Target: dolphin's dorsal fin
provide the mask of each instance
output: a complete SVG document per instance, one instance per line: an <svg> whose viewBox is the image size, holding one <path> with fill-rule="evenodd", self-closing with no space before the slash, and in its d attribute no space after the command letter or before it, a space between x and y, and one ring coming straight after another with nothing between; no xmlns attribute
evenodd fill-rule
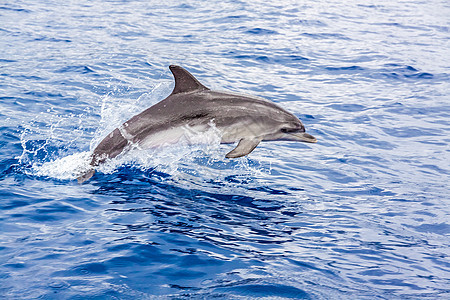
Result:
<svg viewBox="0 0 450 300"><path fill-rule="evenodd" d="M198 90L210 90L200 83L195 77L182 67L174 65L170 65L169 68L173 74L175 79L175 87L171 94L175 94L195 91Z"/></svg>

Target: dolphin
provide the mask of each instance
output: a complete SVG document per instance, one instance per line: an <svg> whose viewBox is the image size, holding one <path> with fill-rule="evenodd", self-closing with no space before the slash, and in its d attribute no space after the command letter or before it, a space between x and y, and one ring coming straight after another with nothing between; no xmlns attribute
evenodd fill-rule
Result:
<svg viewBox="0 0 450 300"><path fill-rule="evenodd" d="M244 156L252 152L261 141L273 141L278 140L314 143L318 140L312 135L305 133L305 128L298 118L276 104L262 98L227 92L213 91L203 85L191 74L180 66L172 65L168 67L175 78L175 86L172 92L168 97L133 117L107 135L94 150L90 157L90 169L78 177L78 182L83 183L92 177L95 172L95 167L129 150L134 147L147 148L157 147L161 145L176 143L186 136L188 128L192 128L197 132L204 132L214 126L221 132L221 143L226 144L238 142L237 146L226 154L225 158L236 158Z"/></svg>

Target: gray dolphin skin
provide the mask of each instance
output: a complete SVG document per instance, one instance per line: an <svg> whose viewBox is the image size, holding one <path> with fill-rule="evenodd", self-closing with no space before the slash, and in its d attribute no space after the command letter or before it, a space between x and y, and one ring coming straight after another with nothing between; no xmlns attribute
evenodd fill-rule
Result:
<svg viewBox="0 0 450 300"><path fill-rule="evenodd" d="M278 140L314 143L318 140L314 137L306 133L303 125L297 117L274 103L264 99L256 97L225 92L213 91L203 85L191 74L180 66L170 65L170 69L175 79L175 86L171 94L165 99L145 110L124 123L105 137L94 150L91 156L90 170L78 177L78 182L82 183L91 178L95 172L95 167L134 147L145 149L178 142L192 129L196 132L204 132L214 126L221 132L221 143L225 144L239 142L233 150L226 154L226 158L236 158L244 156L252 152L261 141L273 141Z"/></svg>

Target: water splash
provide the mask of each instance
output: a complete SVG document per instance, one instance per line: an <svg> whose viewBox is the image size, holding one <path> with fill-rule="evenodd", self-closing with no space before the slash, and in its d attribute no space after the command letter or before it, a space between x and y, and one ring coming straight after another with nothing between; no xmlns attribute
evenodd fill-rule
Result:
<svg viewBox="0 0 450 300"><path fill-rule="evenodd" d="M34 175L54 178L60 180L72 180L76 179L79 174L81 174L89 169L89 158L90 152L83 152L77 153L53 160L54 161L45 162L41 165L38 163L33 164L32 169Z"/></svg>

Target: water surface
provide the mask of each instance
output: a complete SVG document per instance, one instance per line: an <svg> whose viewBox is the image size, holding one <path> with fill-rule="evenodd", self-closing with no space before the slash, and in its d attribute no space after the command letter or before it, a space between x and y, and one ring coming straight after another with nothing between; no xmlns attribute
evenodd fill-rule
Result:
<svg viewBox="0 0 450 300"><path fill-rule="evenodd" d="M450 105L449 6L446 1L305 1L284 1L271 4L260 1L194 1L167 3L156 1L83 1L67 2L30 0L0 3L0 290L1 297L12 299L70 299L89 298L108 299L184 298L377 299L442 299L450 297L449 146ZM120 123L167 96L174 85L168 65L177 64L187 68L208 87L266 97L296 114L319 141L316 145L287 142L261 143L250 156L230 161L223 156L232 148L205 137L206 143L191 147L183 145L159 150L134 152L105 166L86 185L77 185L74 173L95 145Z"/></svg>

